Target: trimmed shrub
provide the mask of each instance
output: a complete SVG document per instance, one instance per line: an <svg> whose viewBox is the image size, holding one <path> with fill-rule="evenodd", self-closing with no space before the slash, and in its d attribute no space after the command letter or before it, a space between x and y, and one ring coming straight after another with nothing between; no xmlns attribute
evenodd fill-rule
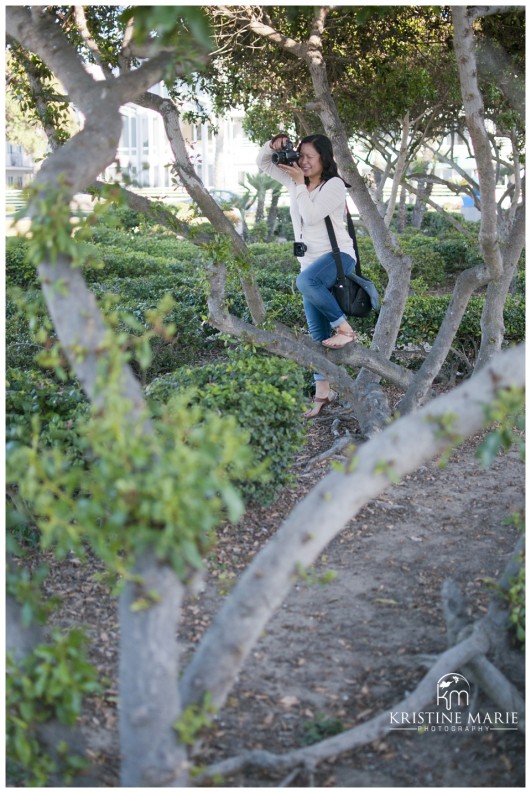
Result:
<svg viewBox="0 0 531 793"><path fill-rule="evenodd" d="M525 340L525 301L522 296L517 295L513 297L509 295L506 300L504 310L504 321L505 329L504 340L513 343L519 343Z"/></svg>
<svg viewBox="0 0 531 793"><path fill-rule="evenodd" d="M252 498L260 503L269 503L277 497L281 488L290 482L290 468L295 452L301 448L304 436L302 412L303 406L304 370L289 361L260 354L239 354L231 353L228 361L196 368L182 368L171 374L155 379L145 391L152 402L166 402L175 391L190 389L190 399L206 408L234 416L241 427L249 432L256 463L267 464L267 475L262 474L240 486L246 498Z"/></svg>
<svg viewBox="0 0 531 793"><path fill-rule="evenodd" d="M471 245L465 237L461 235L452 235L448 234L434 244L434 250L441 254L445 264L446 273L455 273L476 265L481 263L482 259L477 245Z"/></svg>
<svg viewBox="0 0 531 793"><path fill-rule="evenodd" d="M47 446L57 445L76 448L76 436L73 427L78 416L85 414L89 404L77 383L60 384L36 369L32 370L8 369L6 375L6 438L9 449L18 444L31 445L33 418L38 418L40 429L40 444Z"/></svg>
<svg viewBox="0 0 531 793"><path fill-rule="evenodd" d="M105 265L102 269L90 266L83 268L83 273L87 283L100 282L117 278L132 278L141 277L147 274L159 274L168 270L169 264L166 258L152 255L137 251L108 246L98 251L100 261Z"/></svg>
<svg viewBox="0 0 531 793"><path fill-rule="evenodd" d="M432 343L436 336L450 302L450 295L443 296L413 296L408 299L397 343L404 344L418 344L423 342ZM517 343L523 340L525 332L525 309L523 301L517 298L508 297L504 309L505 341ZM484 297L472 297L469 303L458 331L455 342L464 343L471 338L479 340L481 335L481 315L484 303Z"/></svg>
<svg viewBox="0 0 531 793"><path fill-rule="evenodd" d="M6 346L6 366L10 368L31 368L36 366L35 361L35 355L43 350L43 342L38 340L38 335L40 331L48 330L48 338L52 341L56 338L41 289L27 289L22 292L19 287L13 287L8 290L6 302L5 340Z"/></svg>
<svg viewBox="0 0 531 793"><path fill-rule="evenodd" d="M292 294L275 293L267 295L264 292L264 302L269 317L286 325L294 329L306 328L307 323L303 307L302 296L298 293Z"/></svg>
<svg viewBox="0 0 531 793"><path fill-rule="evenodd" d="M360 259L360 264L363 277L370 279L375 285L381 297L382 297L388 282L388 277L386 272L380 263L376 255L372 241L368 235L357 233L358 250Z"/></svg>
<svg viewBox="0 0 531 793"><path fill-rule="evenodd" d="M28 243L25 239L17 237L6 237L6 281L7 285L12 285L24 288L33 287L39 283L37 272L35 267L29 263L27 257Z"/></svg>
<svg viewBox="0 0 531 793"><path fill-rule="evenodd" d="M8 297L6 301L5 324L5 343L6 365L9 368L30 368L35 365L34 358L40 347L35 341L30 330L28 319L24 311L21 310L13 300Z"/></svg>
<svg viewBox="0 0 531 793"><path fill-rule="evenodd" d="M433 241L418 231L416 234L410 233L401 235L400 240L401 249L412 259L412 278L422 278L425 283L430 287L435 287L444 284L445 280L445 261L443 257L434 247Z"/></svg>
<svg viewBox="0 0 531 793"><path fill-rule="evenodd" d="M447 218L439 212L427 211L424 214L421 226L421 230L430 236L437 237L449 231L455 231L455 228ZM449 213L461 223L464 223L462 213L458 212L456 213Z"/></svg>

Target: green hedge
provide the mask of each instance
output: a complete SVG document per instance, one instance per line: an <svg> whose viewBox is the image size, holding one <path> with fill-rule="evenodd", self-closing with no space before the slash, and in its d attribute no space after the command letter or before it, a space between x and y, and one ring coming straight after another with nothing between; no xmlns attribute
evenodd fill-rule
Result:
<svg viewBox="0 0 531 793"><path fill-rule="evenodd" d="M95 246L105 248L111 247L125 251L133 251L166 258L175 261L194 263L201 261L202 257L201 248L186 240L177 237L173 233L160 230L149 233L136 233L97 225L91 232L91 241Z"/></svg>
<svg viewBox="0 0 531 793"><path fill-rule="evenodd" d="M250 481L239 483L244 495L261 503L270 503L291 480L290 469L294 455L302 446L304 439L302 415L306 372L292 362L260 354L230 352L227 362L195 367L181 367L176 371L157 378L147 387L146 392L151 404L167 401L172 394L185 389L190 392L190 399L205 408L234 416L241 427L249 432L255 463L261 469ZM81 457L81 446L76 429L77 421L86 416L89 408L87 400L77 383L58 384L53 378L37 370L8 369L6 379L6 413L8 450L20 445L30 445L36 427L33 422L38 419L39 445L43 447L59 446L73 459Z"/></svg>
<svg viewBox="0 0 531 793"><path fill-rule="evenodd" d="M33 430L33 420L38 418L40 429L40 443L47 446L59 445L73 449L77 447L74 426L78 417L87 413L88 401L78 385L73 382L60 385L52 378L37 369L32 370L11 368L6 371L6 438L9 450L15 444L31 445Z"/></svg>
<svg viewBox="0 0 531 793"><path fill-rule="evenodd" d="M32 368L35 364L34 360L35 356L40 349L31 332L27 315L9 296L6 301L5 316L5 344L6 366L13 368ZM26 292L27 299L35 300L37 296L36 291ZM45 310L44 304L41 300L43 313Z"/></svg>
<svg viewBox="0 0 531 793"><path fill-rule="evenodd" d="M228 361L194 368L183 368L155 380L148 386L146 393L151 402L165 402L178 390L192 389L190 398L206 408L233 415L241 427L250 433L250 443L255 455L255 463L267 463L267 474L241 484L244 495L261 503L269 503L277 496L281 488L290 482L290 469L295 452L301 448L303 441L303 395L305 372L290 361L260 354L244 354L230 353Z"/></svg>
<svg viewBox="0 0 531 793"><path fill-rule="evenodd" d="M36 286L39 282L35 267L28 262L27 256L28 244L26 240L18 237L6 237L6 281L8 285L13 285L25 288Z"/></svg>
<svg viewBox="0 0 531 793"><path fill-rule="evenodd" d="M397 340L397 346L411 344L432 343L437 334L452 296L412 295L407 300L403 318ZM525 339L525 302L519 295L507 297L504 309L505 341L509 343L519 343ZM471 299L453 343L467 345L471 338L479 341L481 334L480 322L484 301L482 296L471 297ZM354 318L352 321L355 328L371 337L377 320L377 313L371 312L370 316L363 318Z"/></svg>
<svg viewBox="0 0 531 793"><path fill-rule="evenodd" d="M156 376L197 360L204 360L206 342L211 350L216 344L209 341L217 332L203 322L207 312L201 249L191 243L166 232L143 233L99 226L92 230L91 244L96 255L100 255L106 265L100 270L87 266L84 271L91 288L99 299L109 292L118 296L113 311L128 311L143 322L145 310L152 309L164 294L171 293L177 304L168 319L176 325L175 342L152 341L153 363L143 378L148 382ZM419 287L408 301L399 343L417 343L433 339L449 298L431 297L423 293L426 289L446 285L451 274L478 262L478 250L448 225L431 218L428 227L422 232L410 228L399 237L403 247L413 260L413 280ZM300 267L292 254L292 243L251 243L254 271L269 315L294 328L304 328L306 324L301 298L294 284ZM8 307L7 340L7 364L16 367L30 366L37 348L29 332L27 322ZM26 262L27 242L16 238L8 238L6 254L7 281L26 289L36 285L35 271ZM523 339L523 298L525 285L524 256L513 285L513 296L508 299L505 309L506 337L508 342ZM372 242L366 234L360 232L358 239L363 273L375 283L382 298L387 284L387 275L377 260ZM250 322L250 318L236 272L231 272L227 285L227 299L232 312ZM478 309L473 301L458 335L458 342L471 335L479 338ZM372 313L368 318L354 320L356 328L370 335L376 322L376 314ZM438 234L435 238L426 232Z"/></svg>
<svg viewBox="0 0 531 793"><path fill-rule="evenodd" d="M443 296L413 296L408 299L398 339L398 343L406 344L410 343L433 342L444 317L450 301L450 295ZM504 309L505 341L511 343L518 343L524 339L525 331L525 307L522 299L508 297ZM479 339L481 335L480 321L485 298L479 297L472 297L468 305L454 342L463 343L471 338Z"/></svg>

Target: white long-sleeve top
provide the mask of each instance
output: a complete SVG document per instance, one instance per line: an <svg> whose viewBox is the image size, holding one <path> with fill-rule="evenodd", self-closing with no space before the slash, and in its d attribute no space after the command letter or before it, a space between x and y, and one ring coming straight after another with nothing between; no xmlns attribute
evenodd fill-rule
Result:
<svg viewBox="0 0 531 793"><path fill-rule="evenodd" d="M297 185L288 174L276 166L272 161L273 152L268 141L261 149L257 158L258 168L288 188L290 203L290 213L296 242L304 242L308 248L304 256L299 259L302 271L319 257L332 249L324 218L328 215L331 218L339 249L355 258L353 242L345 226L345 213L346 189L343 180L338 177L333 177L314 190L309 191L306 185Z"/></svg>

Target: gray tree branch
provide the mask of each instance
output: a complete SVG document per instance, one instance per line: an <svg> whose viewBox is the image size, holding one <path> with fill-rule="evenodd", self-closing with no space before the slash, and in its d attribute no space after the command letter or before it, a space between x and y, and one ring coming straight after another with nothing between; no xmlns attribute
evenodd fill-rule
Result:
<svg viewBox="0 0 531 793"><path fill-rule="evenodd" d="M524 349L522 345L496 357L480 374L411 415L400 419L362 446L344 473L335 471L327 475L291 513L273 538L257 555L242 577L203 638L181 681L183 705L202 702L207 691L211 691L215 706L222 706L239 671L270 617L283 601L297 577L297 569L311 565L330 541L363 506L387 487L390 481L416 469L421 463L441 453L453 443L456 436L467 437L480 430L484 422L484 407L491 402L500 389L524 385ZM449 415L456 417L450 434L439 432L441 422Z"/></svg>
<svg viewBox="0 0 531 793"><path fill-rule="evenodd" d="M187 191L203 212L211 221L215 228L229 238L235 254L242 262L249 259L249 252L243 240L235 230L233 225L207 191L189 159L180 125L179 112L172 100L163 98L151 93L146 93L138 99L139 104L157 111L163 119L166 131L175 159L174 166ZM254 323L258 325L265 319L265 308L253 274L242 269L240 282Z"/></svg>

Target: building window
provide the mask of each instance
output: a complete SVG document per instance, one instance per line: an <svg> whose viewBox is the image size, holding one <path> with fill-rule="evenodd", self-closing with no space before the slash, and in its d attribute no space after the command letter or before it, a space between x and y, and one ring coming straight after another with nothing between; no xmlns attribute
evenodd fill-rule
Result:
<svg viewBox="0 0 531 793"><path fill-rule="evenodd" d="M233 123L233 127L232 131L233 139L240 139L244 137L243 127L241 122L235 120Z"/></svg>
<svg viewBox="0 0 531 793"><path fill-rule="evenodd" d="M149 118L141 118L142 140L142 155L149 155Z"/></svg>

